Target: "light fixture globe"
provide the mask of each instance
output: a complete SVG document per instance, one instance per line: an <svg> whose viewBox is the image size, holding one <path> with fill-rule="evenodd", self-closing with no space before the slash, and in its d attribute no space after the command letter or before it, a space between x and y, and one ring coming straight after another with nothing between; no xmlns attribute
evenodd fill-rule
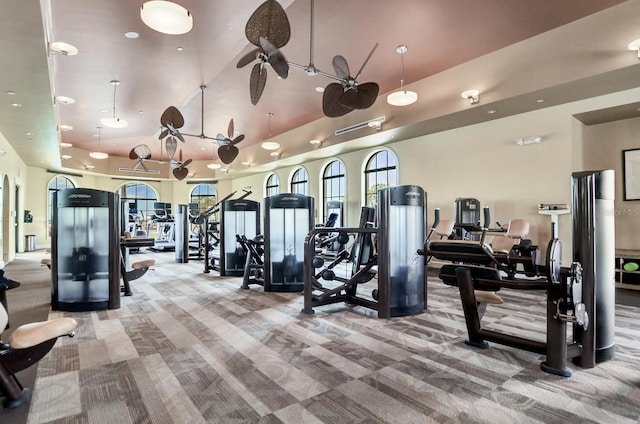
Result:
<svg viewBox="0 0 640 424"><path fill-rule="evenodd" d="M418 97L416 92L404 90L405 91L400 91L394 92L388 95L387 100L388 104L395 106L405 106L410 105L416 102Z"/></svg>
<svg viewBox="0 0 640 424"><path fill-rule="evenodd" d="M106 159L109 157L107 153L96 151L89 153L90 157L94 158L99 160Z"/></svg>
<svg viewBox="0 0 640 424"><path fill-rule="evenodd" d="M280 144L278 142L272 141L266 141L268 142L263 142L261 145L262 148L266 150L276 150L280 148Z"/></svg>
<svg viewBox="0 0 640 424"><path fill-rule="evenodd" d="M193 20L189 11L180 5L169 1L159 0L145 2L140 9L140 15L143 22L149 27L164 34L175 35L185 34L191 30L193 26Z"/></svg>

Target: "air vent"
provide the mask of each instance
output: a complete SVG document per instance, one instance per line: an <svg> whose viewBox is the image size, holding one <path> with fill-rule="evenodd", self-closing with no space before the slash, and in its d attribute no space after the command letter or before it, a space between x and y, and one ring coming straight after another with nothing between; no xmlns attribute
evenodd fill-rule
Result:
<svg viewBox="0 0 640 424"><path fill-rule="evenodd" d="M335 135L337 136L364 128L368 128L372 126L371 124L380 124L385 121L385 115L380 117L376 118L346 127L335 131Z"/></svg>

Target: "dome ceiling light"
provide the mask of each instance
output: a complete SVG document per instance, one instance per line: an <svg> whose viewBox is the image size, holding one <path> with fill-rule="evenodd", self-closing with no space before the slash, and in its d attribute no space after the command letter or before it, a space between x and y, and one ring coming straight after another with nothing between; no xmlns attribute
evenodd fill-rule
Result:
<svg viewBox="0 0 640 424"><path fill-rule="evenodd" d="M417 100L418 96L416 92L410 91L404 89L404 54L409 50L405 45L401 45L396 48L396 52L400 55L402 63L402 71L400 85L400 90L392 93L387 96L387 101L390 105L397 106L406 106L415 103Z"/></svg>
<svg viewBox="0 0 640 424"><path fill-rule="evenodd" d="M193 18L189 11L182 6L173 2L161 0L148 1L143 4L140 9L140 16L143 22L150 28L162 33L170 35L180 35L189 32L193 26Z"/></svg>

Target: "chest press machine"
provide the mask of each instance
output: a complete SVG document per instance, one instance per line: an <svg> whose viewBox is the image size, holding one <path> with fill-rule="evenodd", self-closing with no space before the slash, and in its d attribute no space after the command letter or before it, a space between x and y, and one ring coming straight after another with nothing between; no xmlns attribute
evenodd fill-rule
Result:
<svg viewBox="0 0 640 424"><path fill-rule="evenodd" d="M417 314L424 311L426 303L424 260L414 252L423 244L425 231L424 216L425 193L421 187L409 185L384 188L378 192L377 229L374 225L375 209L367 207L362 207L359 228L315 228L308 233L305 240L304 281L304 313L313 315L315 307L341 302L351 305L363 306L377 311L379 319ZM337 231L339 244L345 244L350 235L356 238L350 252L340 251L327 266L324 259L316 254L317 238ZM358 293L359 285L366 283L377 276L377 287L367 293L362 290ZM351 272L344 276L337 275L338 266L345 261L351 261Z"/></svg>

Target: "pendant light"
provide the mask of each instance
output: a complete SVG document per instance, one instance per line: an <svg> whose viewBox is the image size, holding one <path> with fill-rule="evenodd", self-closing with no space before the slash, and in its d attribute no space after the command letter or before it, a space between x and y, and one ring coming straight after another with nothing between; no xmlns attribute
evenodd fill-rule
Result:
<svg viewBox="0 0 640 424"><path fill-rule="evenodd" d="M387 101L390 105L397 106L406 106L412 104L416 102L418 97L416 92L404 90L404 62L403 55L409 50L405 45L401 45L396 48L396 52L400 54L401 59L402 63L402 74L400 90L392 93L387 96Z"/></svg>
<svg viewBox="0 0 640 424"><path fill-rule="evenodd" d="M193 20L189 11L180 5L169 1L160 0L158 1L148 1L143 4L140 9L140 16L143 22L149 27L159 32L170 35L178 35L187 33L193 28Z"/></svg>
<svg viewBox="0 0 640 424"><path fill-rule="evenodd" d="M103 127L96 127L98 131L98 149L99 150L90 152L90 157L101 160L104 159L108 158L108 154L100 151L101 137L101 128Z"/></svg>
<svg viewBox="0 0 640 424"><path fill-rule="evenodd" d="M276 150L280 148L280 144L278 142L274 141L266 141L261 144L262 148L266 150ZM270 112L267 114L268 118L268 130L269 138L272 136L271 131L271 119L274 115L274 114Z"/></svg>
<svg viewBox="0 0 640 424"><path fill-rule="evenodd" d="M116 88L121 82L117 80L113 80L109 82L114 86L113 102L113 116L109 118L102 118L100 122L104 126L112 128L123 128L128 125L127 121L116 117L115 107L116 103Z"/></svg>

